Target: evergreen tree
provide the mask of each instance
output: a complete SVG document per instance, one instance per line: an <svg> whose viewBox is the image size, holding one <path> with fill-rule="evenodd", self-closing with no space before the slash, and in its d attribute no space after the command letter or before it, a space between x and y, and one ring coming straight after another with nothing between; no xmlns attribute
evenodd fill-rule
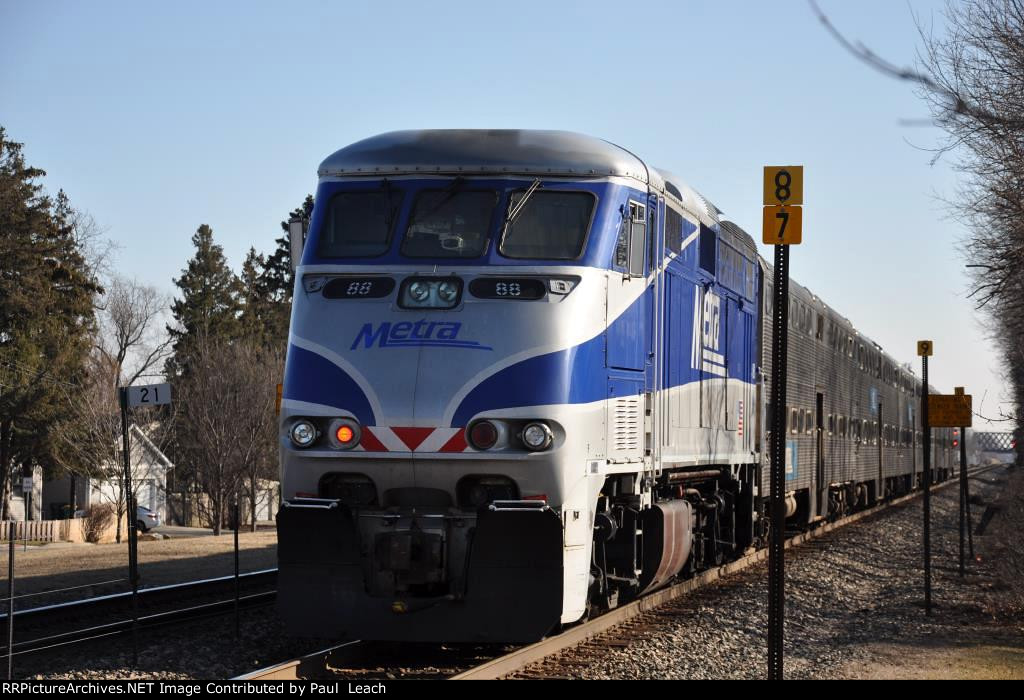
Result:
<svg viewBox="0 0 1024 700"><path fill-rule="evenodd" d="M246 289L247 327L260 326L259 340L266 348L283 350L287 343L294 279L291 264L289 233L287 220L280 223L283 235L275 240L276 249L268 256L258 255L251 249L243 269L243 285ZM314 204L313 195L307 195L302 205L289 214L289 220L296 217L310 219Z"/></svg>
<svg viewBox="0 0 1024 700"><path fill-rule="evenodd" d="M243 307L241 317L241 332L244 337L263 346L272 343L275 336L272 319L274 302L269 299L265 287L266 257L256 252L254 248L250 248L242 267L241 282Z"/></svg>
<svg viewBox="0 0 1024 700"><path fill-rule="evenodd" d="M64 406L68 388L81 382L94 324L92 299L100 290L85 261L75 229L76 215L63 191L54 200L45 195L38 181L46 172L26 165L21 144L7 140L5 130L0 126L0 495L5 513L15 467L49 463L49 433Z"/></svg>
<svg viewBox="0 0 1024 700"><path fill-rule="evenodd" d="M290 305L292 296L294 277L292 272L288 221L294 218L310 219L314 208L314 200L312 195L307 195L301 206L293 210L285 220L280 223L283 235L275 240L276 247L273 253L268 258L264 275L265 279L265 287L269 297L274 301Z"/></svg>
<svg viewBox="0 0 1024 700"><path fill-rule="evenodd" d="M237 339L241 331L242 291L240 281L228 266L221 246L213 243L213 230L203 223L192 237L195 252L181 276L174 281L181 291L181 298L175 298L170 308L176 324L167 329L173 340L173 353L164 369L168 377L180 377L188 372L189 357L199 339L211 342Z"/></svg>

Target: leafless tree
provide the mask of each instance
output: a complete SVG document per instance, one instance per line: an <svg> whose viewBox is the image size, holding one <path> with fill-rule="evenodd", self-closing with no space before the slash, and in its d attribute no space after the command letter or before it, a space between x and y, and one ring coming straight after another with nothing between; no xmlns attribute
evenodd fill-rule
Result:
<svg viewBox="0 0 1024 700"><path fill-rule="evenodd" d="M232 503L237 501L243 492L248 492L253 524L260 482L273 476L272 461L276 436L276 423L274 419L274 395L280 358L256 344L244 341L218 342L199 340L186 378L178 388L179 419L176 423L176 437L180 461L185 458L199 488L207 496L206 519L217 535L229 521Z"/></svg>
<svg viewBox="0 0 1024 700"><path fill-rule="evenodd" d="M116 495L113 500L117 518L117 541L121 539L121 523L127 511L123 470L122 435L118 388L132 384L160 367L169 352L170 341L164 330L164 316L168 307L168 300L151 287L137 282L114 277L106 284L104 293L97 299L97 332L83 384L66 388L69 411L56 435L57 447L54 455L71 477L71 506L75 508L74 495L78 477L109 481ZM144 426L153 422L149 416L141 414L134 417ZM153 429L154 440L164 433Z"/></svg>
<svg viewBox="0 0 1024 700"><path fill-rule="evenodd" d="M959 193L949 204L954 215L964 222L969 234L960 246L973 282L970 297L987 319L991 340L1001 351L1005 375L1011 389L1010 404L1014 407L1002 416L1021 435L1021 408L1024 404L1024 172L1024 0L948 0L945 9L945 29L939 35L919 21L920 47L917 67L897 67L859 42L846 38L812 0L808 1L821 22L843 47L878 72L913 83L930 109L933 123L943 129L947 138L934 149L935 157L951 156L963 178Z"/></svg>
<svg viewBox="0 0 1024 700"><path fill-rule="evenodd" d="M165 316L169 307L169 299L154 288L134 281L115 277L108 283L105 294L99 304L99 332L96 347L98 354L110 368L109 375L117 386L129 386L161 367L170 353L171 341L165 330Z"/></svg>
<svg viewBox="0 0 1024 700"><path fill-rule="evenodd" d="M930 107L934 121L948 136L937 152L953 154L964 181L954 205L971 233L961 247L974 281L971 297L987 316L992 339L1002 351L1004 371L1012 392L1012 409L1006 417L1020 431L1020 408L1024 403L1024 285L1021 280L1024 273L1024 0L966 0L946 4L946 34L938 36L922 31L921 65L930 82L922 85L919 91ZM958 103L972 105L971 109L956 108Z"/></svg>

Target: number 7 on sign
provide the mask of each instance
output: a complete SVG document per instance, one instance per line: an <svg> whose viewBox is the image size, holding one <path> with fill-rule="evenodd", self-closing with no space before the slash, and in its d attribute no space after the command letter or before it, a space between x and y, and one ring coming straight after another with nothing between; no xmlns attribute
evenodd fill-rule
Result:
<svg viewBox="0 0 1024 700"><path fill-rule="evenodd" d="M770 245L793 245L800 244L802 239L802 207L796 206L765 206L763 210L763 243Z"/></svg>

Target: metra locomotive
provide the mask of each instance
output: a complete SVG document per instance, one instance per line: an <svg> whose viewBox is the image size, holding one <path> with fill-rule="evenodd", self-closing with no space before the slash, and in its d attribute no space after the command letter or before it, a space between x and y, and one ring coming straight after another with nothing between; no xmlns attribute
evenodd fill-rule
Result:
<svg viewBox="0 0 1024 700"><path fill-rule="evenodd" d="M578 134L545 131L432 130L385 133L341 149L321 163L315 206L297 272L282 404L278 600L284 619L295 633L363 639L520 642L538 639L554 628L756 547L765 539L771 324L770 270L749 236L695 191L616 145ZM791 283L786 465L788 518L793 528L804 527L914 487L923 463L915 407L918 380L812 293ZM948 434L935 439L935 478L951 468Z"/></svg>

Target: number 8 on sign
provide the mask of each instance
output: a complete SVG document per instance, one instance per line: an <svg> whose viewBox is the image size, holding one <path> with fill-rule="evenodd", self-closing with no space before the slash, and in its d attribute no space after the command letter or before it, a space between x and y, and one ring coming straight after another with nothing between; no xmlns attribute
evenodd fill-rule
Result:
<svg viewBox="0 0 1024 700"><path fill-rule="evenodd" d="M768 206L774 205L797 206L803 205L803 166L765 166L763 184L763 205Z"/></svg>

